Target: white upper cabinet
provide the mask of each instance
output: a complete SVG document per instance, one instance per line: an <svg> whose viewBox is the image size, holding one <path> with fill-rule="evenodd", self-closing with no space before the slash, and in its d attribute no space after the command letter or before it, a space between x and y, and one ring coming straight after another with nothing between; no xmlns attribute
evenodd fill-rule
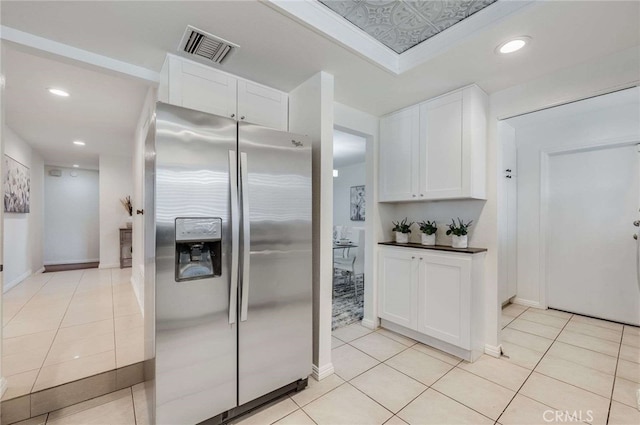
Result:
<svg viewBox="0 0 640 425"><path fill-rule="evenodd" d="M380 121L380 149L379 153L380 179L380 201L400 201L415 198L418 192L420 124L419 109L418 105L398 111L385 117Z"/></svg>
<svg viewBox="0 0 640 425"><path fill-rule="evenodd" d="M238 116L239 120L261 125L273 128L286 130L288 119L288 97L285 93L260 85L244 80L238 80L237 86L238 112Z"/></svg>
<svg viewBox="0 0 640 425"><path fill-rule="evenodd" d="M402 201L454 199L474 198L485 199L486 173L486 125L487 95L475 85L464 88L381 118L380 150L380 201ZM414 137L415 125L406 118L404 123L399 124L396 115L416 110L418 125L418 135ZM411 151L405 148L411 133ZM392 158L388 153L398 149L397 156ZM402 181L395 175L401 173ZM401 161L395 164L388 164L392 161ZM411 173L411 180L406 179Z"/></svg>
<svg viewBox="0 0 640 425"><path fill-rule="evenodd" d="M169 54L162 72L159 93L159 100L176 105L213 114L227 117L285 131L288 131L288 94L242 79L233 76L224 72Z"/></svg>

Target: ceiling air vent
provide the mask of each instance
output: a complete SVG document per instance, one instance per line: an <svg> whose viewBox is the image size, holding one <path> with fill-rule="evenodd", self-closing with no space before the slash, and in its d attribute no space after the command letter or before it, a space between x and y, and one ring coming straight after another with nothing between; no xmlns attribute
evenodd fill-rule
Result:
<svg viewBox="0 0 640 425"><path fill-rule="evenodd" d="M191 26L187 26L187 28L182 39L179 49L181 53L188 56L191 55L204 60L220 64L228 57L231 52L239 46L223 39L210 34Z"/></svg>

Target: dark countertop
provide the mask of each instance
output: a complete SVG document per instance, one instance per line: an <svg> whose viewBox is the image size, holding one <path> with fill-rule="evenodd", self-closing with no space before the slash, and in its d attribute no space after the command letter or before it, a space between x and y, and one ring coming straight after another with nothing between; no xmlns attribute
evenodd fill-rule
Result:
<svg viewBox="0 0 640 425"><path fill-rule="evenodd" d="M399 247L414 248L432 250L453 252L471 254L475 254L488 251L486 248L454 248L450 246L438 245L423 245L419 243L399 243L391 241L387 242L379 242L380 245L385 245Z"/></svg>

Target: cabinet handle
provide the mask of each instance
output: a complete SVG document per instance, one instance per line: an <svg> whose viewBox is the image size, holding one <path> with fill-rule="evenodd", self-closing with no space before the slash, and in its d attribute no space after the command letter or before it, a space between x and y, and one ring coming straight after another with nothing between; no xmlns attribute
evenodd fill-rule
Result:
<svg viewBox="0 0 640 425"><path fill-rule="evenodd" d="M513 170L509 169L504 170L508 173L512 173L510 172Z"/></svg>
<svg viewBox="0 0 640 425"><path fill-rule="evenodd" d="M421 262L423 259L421 256L420 258Z"/></svg>
<svg viewBox="0 0 640 425"><path fill-rule="evenodd" d="M415 256L410 257L413 259L415 259Z"/></svg>
<svg viewBox="0 0 640 425"><path fill-rule="evenodd" d="M507 175L506 178L510 179L513 177L511 175Z"/></svg>
<svg viewBox="0 0 640 425"><path fill-rule="evenodd" d="M137 209L136 212L137 215L142 215L144 214L144 210L142 209Z"/></svg>
<svg viewBox="0 0 640 425"><path fill-rule="evenodd" d="M421 197L425 196L423 195L425 194L420 194Z"/></svg>
<svg viewBox="0 0 640 425"><path fill-rule="evenodd" d="M414 194L411 196L416 197L416 195Z"/></svg>
<svg viewBox="0 0 640 425"><path fill-rule="evenodd" d="M245 116L241 116L240 119L243 120L245 119Z"/></svg>
<svg viewBox="0 0 640 425"><path fill-rule="evenodd" d="M233 113L229 116L232 118L236 117L235 116L235 114Z"/></svg>

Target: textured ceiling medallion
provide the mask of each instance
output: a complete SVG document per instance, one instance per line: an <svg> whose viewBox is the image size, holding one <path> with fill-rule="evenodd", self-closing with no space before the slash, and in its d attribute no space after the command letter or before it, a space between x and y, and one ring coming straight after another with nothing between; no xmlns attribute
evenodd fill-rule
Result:
<svg viewBox="0 0 640 425"><path fill-rule="evenodd" d="M438 0L434 1L384 0L318 0L323 4L361 29L389 48L399 54L430 38L492 4L498 0Z"/></svg>

